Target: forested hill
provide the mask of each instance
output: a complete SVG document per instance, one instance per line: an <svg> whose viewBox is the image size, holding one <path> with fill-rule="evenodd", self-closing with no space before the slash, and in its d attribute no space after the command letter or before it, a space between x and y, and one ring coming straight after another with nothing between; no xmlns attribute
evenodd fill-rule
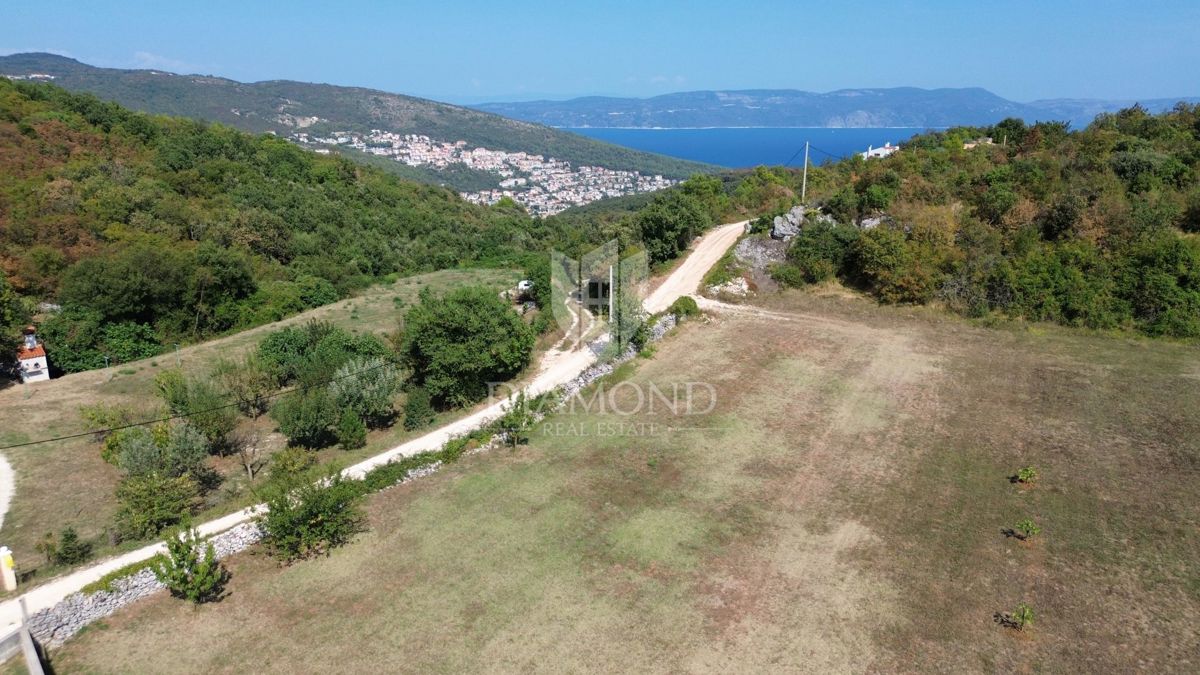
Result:
<svg viewBox="0 0 1200 675"><path fill-rule="evenodd" d="M64 348L57 350L60 366L75 368L102 366L101 347L119 361L171 341L191 341L232 329L259 324L334 300L380 277L490 261L517 262L526 251L540 250L548 225L519 211L471 206L449 190L409 182L342 158L321 156L269 135L253 136L224 126L177 118L153 117L49 85L0 80L0 291L2 296L54 302L65 307L44 329L47 336L83 342L72 349L83 363L63 363ZM0 308L0 321L16 321L11 306Z"/></svg>
<svg viewBox="0 0 1200 675"><path fill-rule="evenodd" d="M41 52L0 56L0 75L27 77L31 75L52 75L54 84L70 90L89 92L139 111L217 121L252 133L273 132L284 137L300 129L317 134L335 131L367 132L372 129L425 135L444 141L464 140L471 145L512 152L525 152L556 157L573 163L682 178L711 167L701 164L629 149L539 125L453 105L371 89L279 80L246 84L219 77L174 74L156 70L127 70L94 67L69 58Z"/></svg>
<svg viewBox="0 0 1200 675"><path fill-rule="evenodd" d="M783 89L775 90L701 91L673 93L647 98L587 97L561 101L540 101L480 104L475 108L509 117L557 127L630 127L649 128L718 127L890 127L935 128L965 125L990 125L1010 116L1030 120L1067 120L1077 127L1086 126L1098 113L1111 112L1134 105L1134 101L1112 101L1081 99L1058 99L1022 103L1008 100L979 87L928 89L901 87L895 88L847 89L822 93ZM1141 104L1153 113L1170 109L1180 98L1145 100ZM1198 103L1200 99L1181 99Z"/></svg>

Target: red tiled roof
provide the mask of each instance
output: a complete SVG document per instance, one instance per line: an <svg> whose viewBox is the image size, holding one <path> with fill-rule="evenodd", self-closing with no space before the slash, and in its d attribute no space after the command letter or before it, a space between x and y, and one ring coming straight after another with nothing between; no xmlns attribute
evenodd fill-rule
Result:
<svg viewBox="0 0 1200 675"><path fill-rule="evenodd" d="M18 360L23 360L37 358L46 356L45 348L40 344L31 349L23 347L18 349L17 356Z"/></svg>

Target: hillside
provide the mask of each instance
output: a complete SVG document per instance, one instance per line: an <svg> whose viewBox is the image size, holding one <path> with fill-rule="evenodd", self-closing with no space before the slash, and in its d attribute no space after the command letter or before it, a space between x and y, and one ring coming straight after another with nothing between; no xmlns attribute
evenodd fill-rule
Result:
<svg viewBox="0 0 1200 675"><path fill-rule="evenodd" d="M53 83L70 90L88 92L136 110L216 121L253 133L271 132L285 137L300 130L318 135L338 131L367 132L374 128L398 133L425 135L441 141L466 141L468 145L512 152L526 152L559 158L573 163L680 178L711 168L697 163L632 150L542 126L453 105L370 89L278 80L253 83L243 83L219 77L175 74L156 70L126 70L94 67L66 57L39 53L0 56L0 75L26 77L33 74L53 76ZM430 181L455 185L455 176L431 170L417 172Z"/></svg>
<svg viewBox="0 0 1200 675"><path fill-rule="evenodd" d="M70 372L145 357L174 342L189 342L271 321L336 300L377 279L464 265L512 263L545 246L551 226L516 211L470 206L449 190L403 181L389 174L336 157L322 157L280 139L177 118L152 117L49 85L0 80L0 265L0 317L6 339L16 321L27 320L34 304L51 301L64 307L43 325L44 336L54 347L56 367ZM7 311L14 291L20 307Z"/></svg>
<svg viewBox="0 0 1200 675"><path fill-rule="evenodd" d="M910 87L874 89L847 89L824 93L789 90L699 91L668 94L649 98L586 97L562 101L543 101L480 104L476 108L508 117L556 127L635 127L639 128L724 127L895 127L932 128L967 125L989 125L1011 116L1028 120L1067 120L1076 126L1085 126L1095 115L1131 106L1135 101L1050 100L1021 103L1007 100L981 88L947 88L930 90ZM1155 99L1141 103L1153 113L1171 108L1178 99Z"/></svg>

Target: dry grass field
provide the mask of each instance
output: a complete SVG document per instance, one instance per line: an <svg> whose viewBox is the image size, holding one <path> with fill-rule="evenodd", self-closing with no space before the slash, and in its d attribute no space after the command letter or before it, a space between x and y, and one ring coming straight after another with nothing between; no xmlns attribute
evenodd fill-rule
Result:
<svg viewBox="0 0 1200 675"><path fill-rule="evenodd" d="M684 325L658 347L656 356L622 368L607 385L624 411L636 405L635 384L710 383L716 406L705 416L563 412L544 421L528 446L472 456L430 477L375 495L368 502L370 529L331 556L283 567L257 552L231 558L232 581L224 601L194 608L161 593L93 626L51 655L56 672L561 672L565 671L1060 672L1196 671L1200 666L1200 379L1200 352L1193 346L1032 327L983 328L930 311L887 308L835 295L793 292L770 298L767 307ZM1023 601L1036 610L1035 625L1020 632L995 621ZM1019 542L1003 532L1027 516L1044 528L1031 542ZM1016 486L1008 477L1027 464L1041 472L1034 487Z"/></svg>
<svg viewBox="0 0 1200 675"><path fill-rule="evenodd" d="M498 289L516 283L517 272L479 269L443 271L405 278L392 284L373 286L361 295L306 312L292 318L172 352L103 370L80 373L25 387L15 386L0 390L0 446L87 431L78 411L82 405L98 403L130 405L152 417L158 403L153 380L160 371L178 366L190 373L207 373L221 358L234 358L253 348L268 332L313 319L326 320L354 331L381 333L394 330L402 309L416 302L419 291L427 286L438 292L465 284L484 284ZM16 492L0 533L0 542L12 548L21 571L28 571L42 562L33 545L45 533L73 525L84 538L102 537L117 507L113 493L120 472L100 458L97 444L88 436L70 440L10 449L2 452L16 470ZM230 510L242 503L239 467L233 457L218 461L220 470L232 478L212 499L221 502L213 511ZM326 458L360 459L392 446L407 435L398 427L371 434L369 446L349 454L336 449L325 451ZM266 442L282 443L282 437L270 437L273 425L265 416L256 427Z"/></svg>

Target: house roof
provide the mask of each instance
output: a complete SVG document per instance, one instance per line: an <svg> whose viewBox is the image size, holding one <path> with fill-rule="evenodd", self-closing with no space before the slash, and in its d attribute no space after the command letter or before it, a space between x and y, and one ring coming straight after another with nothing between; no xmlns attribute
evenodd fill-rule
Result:
<svg viewBox="0 0 1200 675"><path fill-rule="evenodd" d="M40 343L38 345L32 348L28 348L22 347L18 349L17 354L18 360L26 360L41 357L45 357L46 353L44 348Z"/></svg>

